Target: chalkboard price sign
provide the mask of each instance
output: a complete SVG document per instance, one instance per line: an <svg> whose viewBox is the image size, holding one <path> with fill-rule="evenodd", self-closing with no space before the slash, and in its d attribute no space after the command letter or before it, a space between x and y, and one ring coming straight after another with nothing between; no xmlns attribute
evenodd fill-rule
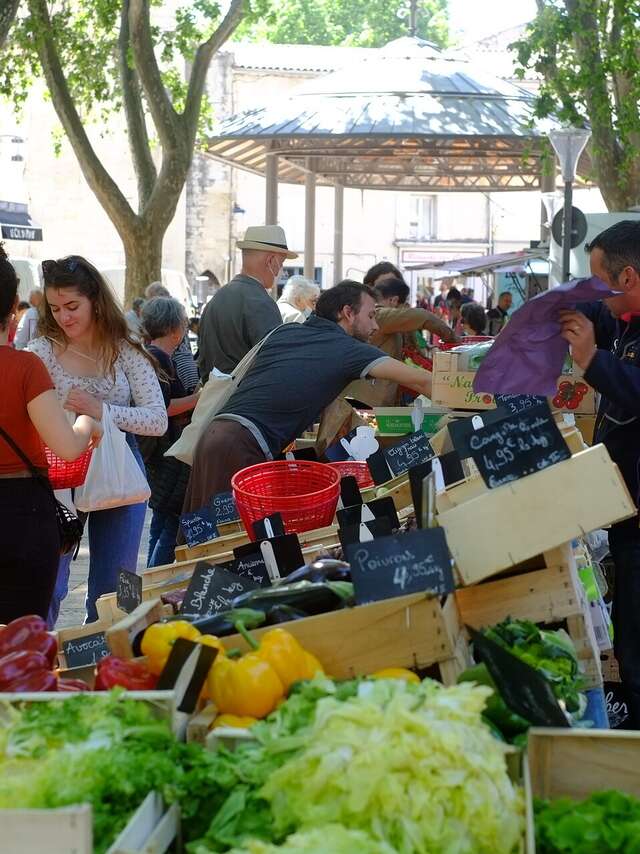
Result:
<svg viewBox="0 0 640 854"><path fill-rule="evenodd" d="M526 411L534 407L545 403L546 399L540 396L530 395L504 394L495 394L494 397L496 408L507 410L511 415Z"/></svg>
<svg viewBox="0 0 640 854"><path fill-rule="evenodd" d="M422 430L408 436L395 445L384 449L384 455L394 478L395 477L406 472L411 468L426 462L435 456L429 442Z"/></svg>
<svg viewBox="0 0 640 854"><path fill-rule="evenodd" d="M209 505L210 514L214 522L217 526L239 520L239 513L236 506L235 501L231 492L215 494L211 499Z"/></svg>
<svg viewBox="0 0 640 854"><path fill-rule="evenodd" d="M469 438L469 446L474 460L487 486L494 488L542 470L571 457L570 451L558 428L548 405L546 402L524 412L508 416L488 426L475 431Z"/></svg>
<svg viewBox="0 0 640 854"><path fill-rule="evenodd" d="M347 546L347 558L350 565L356 600L360 604L426 591L443 594L453 591L455 585L451 567L451 560L444 531L440 528L432 528L374 540L370 542Z"/></svg>
<svg viewBox="0 0 640 854"><path fill-rule="evenodd" d="M209 616L228 609L233 599L240 594L256 589L259 585L251 580L233 573L218 565L212 565L201 561L196 566L181 607L181 613L196 614L200 616Z"/></svg>
<svg viewBox="0 0 640 854"><path fill-rule="evenodd" d="M117 599L117 607L129 614L142 603L142 576L124 570L120 570L118 576L116 593Z"/></svg>
<svg viewBox="0 0 640 854"><path fill-rule="evenodd" d="M104 632L98 632L62 642L62 652L66 660L67 668L80 667L94 664L111 653L106 641L106 637Z"/></svg>
<svg viewBox="0 0 640 854"><path fill-rule="evenodd" d="M185 514L180 517L180 525L184 534L188 546L192 547L218 537L219 535L216 525L211 517L210 512L208 508L201 508L200 510Z"/></svg>

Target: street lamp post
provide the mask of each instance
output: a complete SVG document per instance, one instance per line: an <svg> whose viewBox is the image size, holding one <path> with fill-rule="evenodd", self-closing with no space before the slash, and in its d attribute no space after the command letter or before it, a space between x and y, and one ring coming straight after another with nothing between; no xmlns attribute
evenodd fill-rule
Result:
<svg viewBox="0 0 640 854"><path fill-rule="evenodd" d="M559 160L564 186L564 210L562 244L562 282L569 281L572 220L572 186L575 178L578 161L591 135L591 131L587 129L568 127L554 130L549 133L549 139Z"/></svg>

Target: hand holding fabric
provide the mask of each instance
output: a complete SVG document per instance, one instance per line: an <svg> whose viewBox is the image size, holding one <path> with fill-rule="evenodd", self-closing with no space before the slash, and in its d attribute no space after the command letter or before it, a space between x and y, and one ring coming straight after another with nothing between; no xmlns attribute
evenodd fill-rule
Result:
<svg viewBox="0 0 640 854"><path fill-rule="evenodd" d="M570 346L573 360L583 371L587 369L596 352L595 332L592 322L585 317L581 312L575 311L560 311L561 335Z"/></svg>

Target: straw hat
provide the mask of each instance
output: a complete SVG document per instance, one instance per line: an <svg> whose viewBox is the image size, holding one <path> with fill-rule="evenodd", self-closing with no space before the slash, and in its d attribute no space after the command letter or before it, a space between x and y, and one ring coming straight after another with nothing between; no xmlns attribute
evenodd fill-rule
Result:
<svg viewBox="0 0 640 854"><path fill-rule="evenodd" d="M298 257L297 253L288 250L285 233L282 227L275 225L266 225L264 226L252 226L247 228L244 239L236 243L239 249L250 249L273 252L285 255L286 258L293 259Z"/></svg>

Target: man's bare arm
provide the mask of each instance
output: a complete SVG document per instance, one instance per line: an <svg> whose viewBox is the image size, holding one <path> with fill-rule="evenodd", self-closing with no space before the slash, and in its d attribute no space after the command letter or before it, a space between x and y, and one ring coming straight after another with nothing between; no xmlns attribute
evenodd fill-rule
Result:
<svg viewBox="0 0 640 854"><path fill-rule="evenodd" d="M377 379L390 380L411 389L430 398L432 385L432 374L422 369L408 366L394 358L389 358L374 365L367 375Z"/></svg>

